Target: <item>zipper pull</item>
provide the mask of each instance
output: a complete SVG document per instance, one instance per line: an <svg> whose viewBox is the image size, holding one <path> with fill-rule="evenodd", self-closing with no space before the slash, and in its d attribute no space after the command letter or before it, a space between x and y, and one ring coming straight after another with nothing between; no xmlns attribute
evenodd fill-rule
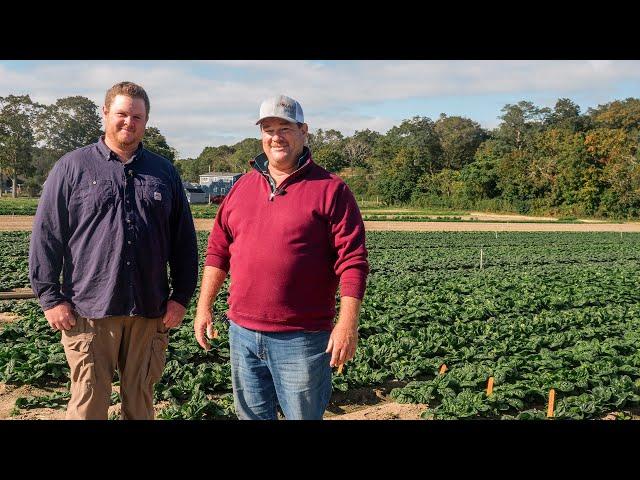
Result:
<svg viewBox="0 0 640 480"><path fill-rule="evenodd" d="M273 200L275 196L275 192L271 192L269 197L269 201L273 201Z"/></svg>

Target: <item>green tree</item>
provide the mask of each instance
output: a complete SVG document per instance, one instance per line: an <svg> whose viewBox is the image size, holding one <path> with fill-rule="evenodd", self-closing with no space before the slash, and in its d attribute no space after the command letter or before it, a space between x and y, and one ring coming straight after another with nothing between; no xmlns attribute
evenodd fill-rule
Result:
<svg viewBox="0 0 640 480"><path fill-rule="evenodd" d="M497 187L502 193L502 198L512 204L519 213L528 213L530 208L530 204L529 200L535 198L534 189L528 176L529 157L526 151L515 149L501 157L496 167L497 181Z"/></svg>
<svg viewBox="0 0 640 480"><path fill-rule="evenodd" d="M391 141L392 145L396 145L403 149L412 151L411 157L418 168L419 173L426 171L430 173L434 173L442 167L442 150L439 139L435 131L433 121L427 117L421 117L417 116L410 119L404 120L401 124L390 129L386 136Z"/></svg>
<svg viewBox="0 0 640 480"><path fill-rule="evenodd" d="M339 144L332 143L328 143L314 150L313 156L314 162L321 166L330 172L335 173L339 171L348 165L347 159L346 159L342 149Z"/></svg>
<svg viewBox="0 0 640 480"><path fill-rule="evenodd" d="M341 177L349 187L353 194L357 197L370 196L373 192L371 191L373 176L368 169L361 167L347 167L339 172L340 179Z"/></svg>
<svg viewBox="0 0 640 480"><path fill-rule="evenodd" d="M595 127L617 129L622 129L631 132L637 132L640 128L640 99L634 98L628 98L622 101L617 100L588 110L588 113L595 123Z"/></svg>
<svg viewBox="0 0 640 480"><path fill-rule="evenodd" d="M351 137L350 137L345 140L342 152L343 154L344 160L350 167L366 167L368 164L368 160L372 153L372 148L370 144L365 141Z"/></svg>
<svg viewBox="0 0 640 480"><path fill-rule="evenodd" d="M546 116L545 121L545 125L549 128L566 129L574 132L584 130L586 126L587 120L580 115L580 107L568 98L560 98L556 103L553 111Z"/></svg>
<svg viewBox="0 0 640 480"><path fill-rule="evenodd" d="M32 179L42 185L46 179L49 172L55 163L60 157L59 153L51 149L44 147L37 147L37 146L32 149L32 161L31 161L33 169L32 174Z"/></svg>
<svg viewBox="0 0 640 480"><path fill-rule="evenodd" d="M460 192L464 185L460 180L460 171L447 168L433 174L427 172L420 177L417 182L417 187L415 191L424 194L434 197L443 197L447 200L460 196Z"/></svg>
<svg viewBox="0 0 640 480"><path fill-rule="evenodd" d="M377 187L385 203L390 204L401 203L406 202L410 199L422 172L417 169L415 151L408 148L401 148L398 153L377 178Z"/></svg>
<svg viewBox="0 0 640 480"><path fill-rule="evenodd" d="M498 128L496 137L515 149L520 150L524 148L532 135L543 128L546 116L550 114L550 109L546 108L539 108L529 101L520 101L517 105L508 104L500 110L505 113L500 117L502 121Z"/></svg>
<svg viewBox="0 0 640 480"><path fill-rule="evenodd" d="M44 147L52 151L54 156L60 157L66 153L97 141L102 134L101 123L101 118L98 112L98 106L88 98L81 96L74 96L58 99L54 104L46 106L41 110L36 120L36 139L42 143Z"/></svg>
<svg viewBox="0 0 640 480"><path fill-rule="evenodd" d="M495 198L500 196L501 192L498 186L498 175L497 168L501 158L509 152L509 148L501 142L494 139L489 139L482 143L478 148L475 153L473 162L462 167L460 179L463 183L463 195L468 199L472 201Z"/></svg>
<svg viewBox="0 0 640 480"><path fill-rule="evenodd" d="M351 168L371 168L375 154L376 147L378 143L384 136L377 132L367 129L360 131L355 131L354 135L345 139L344 146L344 152L346 160Z"/></svg>
<svg viewBox="0 0 640 480"><path fill-rule="evenodd" d="M353 136L349 137L354 140L362 142L366 144L371 148L373 148L383 135L378 132L370 130L371 129L366 129L361 131L355 131Z"/></svg>
<svg viewBox="0 0 640 480"><path fill-rule="evenodd" d="M32 101L28 95L20 96L10 95L6 97L0 97L0 165L12 178L13 191L12 195L15 199L17 192L17 175L29 175L33 170L32 161L32 153L35 146L35 139L33 131L33 125L40 106Z"/></svg>
<svg viewBox="0 0 640 480"><path fill-rule="evenodd" d="M336 146L341 146L344 139L343 134L337 130L333 129L326 130L318 129L315 134L308 133L308 145L312 153L318 149L328 144L332 144Z"/></svg>
<svg viewBox="0 0 640 480"><path fill-rule="evenodd" d="M167 159L172 163L174 163L177 153L173 147L169 146L164 136L157 127L147 127L143 139L143 144L146 149Z"/></svg>
<svg viewBox="0 0 640 480"><path fill-rule="evenodd" d="M197 158L198 168L202 174L211 171L230 172L232 169L230 164L230 160L235 150L231 146L223 145L218 147L205 147L201 153Z"/></svg>
<svg viewBox="0 0 640 480"><path fill-rule="evenodd" d="M487 133L482 129L478 123L466 118L457 116L449 117L445 114L441 114L440 119L434 123L434 130L438 137L442 151L442 164L444 168L460 170L464 165L472 162L476 151L481 143L487 138Z"/></svg>
<svg viewBox="0 0 640 480"><path fill-rule="evenodd" d="M251 168L249 162L251 160L263 152L261 139L247 138L235 144L231 147L234 151L230 156L228 160L229 167L231 172L242 173L247 171Z"/></svg>
<svg viewBox="0 0 640 480"><path fill-rule="evenodd" d="M594 195L599 200L598 213L602 215L619 217L636 216L640 213L640 168L638 144L636 135L622 128L598 128L589 131L585 138L584 143L593 173Z"/></svg>
<svg viewBox="0 0 640 480"><path fill-rule="evenodd" d="M589 171L593 163L587 158L584 143L584 132L574 132L569 128L549 128L534 135L528 150L530 161L526 171L535 196L540 199L540 204L550 208L560 208L565 211L574 214L593 213L597 206L592 195L585 195L586 191L587 180L590 176Z"/></svg>
<svg viewBox="0 0 640 480"><path fill-rule="evenodd" d="M174 164L180 176L183 181L192 182L196 183L199 182L199 176L197 160L193 158L185 158L183 159L177 159Z"/></svg>

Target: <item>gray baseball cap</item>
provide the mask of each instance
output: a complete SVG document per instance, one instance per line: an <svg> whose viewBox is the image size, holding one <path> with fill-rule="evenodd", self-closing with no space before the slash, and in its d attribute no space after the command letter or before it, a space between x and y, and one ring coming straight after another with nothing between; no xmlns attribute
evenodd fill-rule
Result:
<svg viewBox="0 0 640 480"><path fill-rule="evenodd" d="M260 124L265 118L274 117L283 119L293 123L304 123L304 115L301 105L294 99L284 95L278 95L265 99L261 104L260 109L259 118L255 125Z"/></svg>

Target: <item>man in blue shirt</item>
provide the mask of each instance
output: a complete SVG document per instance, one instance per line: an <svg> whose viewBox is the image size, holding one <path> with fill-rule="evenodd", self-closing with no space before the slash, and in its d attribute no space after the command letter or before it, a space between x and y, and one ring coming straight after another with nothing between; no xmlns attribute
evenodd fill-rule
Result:
<svg viewBox="0 0 640 480"><path fill-rule="evenodd" d="M180 177L169 160L144 149L142 142L151 105L143 88L130 82L121 82L108 90L102 110L106 134L97 142L66 154L54 165L46 181L35 218L30 244L29 267L31 283L51 327L62 332L62 341L71 372L71 398L67 408L66 419L107 419L114 371L119 370L123 419L153 419L153 386L160 378L164 367L170 329L180 325L197 282L198 265L195 229ZM170 267L170 283L166 264Z"/></svg>

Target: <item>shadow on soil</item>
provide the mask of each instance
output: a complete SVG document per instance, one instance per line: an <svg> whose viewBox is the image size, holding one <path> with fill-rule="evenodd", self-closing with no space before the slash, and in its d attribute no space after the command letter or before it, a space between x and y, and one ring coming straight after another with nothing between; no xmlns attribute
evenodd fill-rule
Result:
<svg viewBox="0 0 640 480"><path fill-rule="evenodd" d="M352 412L367 406L371 406L391 401L388 397L391 390L395 388L403 387L409 382L405 381L394 381L385 382L381 385L370 387L363 387L343 392L334 390L327 408L327 412L336 415L340 415Z"/></svg>

